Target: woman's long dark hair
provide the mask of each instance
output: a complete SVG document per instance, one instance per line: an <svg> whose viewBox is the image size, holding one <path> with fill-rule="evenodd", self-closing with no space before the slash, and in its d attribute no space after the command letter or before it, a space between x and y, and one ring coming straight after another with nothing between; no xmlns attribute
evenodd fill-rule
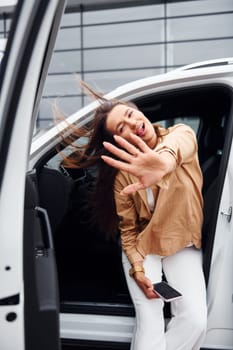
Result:
<svg viewBox="0 0 233 350"><path fill-rule="evenodd" d="M97 176L94 186L89 194L90 223L93 224L97 224L99 229L104 233L113 235L118 232L118 218L116 212L113 188L117 170L109 166L101 159L101 155L110 155L103 146L103 141L107 141L115 144L114 137L106 130L106 120L108 115L116 105L123 104L128 105L127 103L119 100L107 100L101 95L92 90L86 83L82 82L81 85L101 104L96 109L92 120L89 125L84 128L81 128L72 124L66 124L70 130L67 134L67 129L63 132L60 133L62 137L61 148L68 145L72 147L73 151L70 156L65 156L63 152L59 150L60 153L63 159L62 165L66 168L86 169L94 166L97 170ZM74 142L81 137L87 137L88 140L87 144L79 146ZM56 118L59 119L59 111L57 108L55 111Z"/></svg>

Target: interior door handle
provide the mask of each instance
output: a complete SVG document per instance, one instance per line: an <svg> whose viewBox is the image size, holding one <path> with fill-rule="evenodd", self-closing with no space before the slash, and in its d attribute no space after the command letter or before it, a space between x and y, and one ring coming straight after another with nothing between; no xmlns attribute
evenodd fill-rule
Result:
<svg viewBox="0 0 233 350"><path fill-rule="evenodd" d="M53 241L51 228L49 219L48 215L47 210L38 206L36 206L35 209L37 211L40 218L41 219L43 240L45 245L45 248L48 249L53 249Z"/></svg>

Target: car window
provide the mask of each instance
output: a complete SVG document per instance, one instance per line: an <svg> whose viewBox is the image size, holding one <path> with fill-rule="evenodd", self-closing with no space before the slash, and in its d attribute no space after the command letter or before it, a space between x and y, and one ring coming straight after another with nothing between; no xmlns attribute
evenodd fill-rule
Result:
<svg viewBox="0 0 233 350"><path fill-rule="evenodd" d="M61 170L67 175L68 175L63 166L61 166L61 164L63 159L63 155L67 157L67 156L71 155L74 151L74 149L73 147L69 145L70 146L66 146L61 152L57 149L54 155L48 160L47 165L49 167L54 169ZM79 147L88 143L88 138L86 137L81 137L79 138L73 142L73 145Z"/></svg>
<svg viewBox="0 0 233 350"><path fill-rule="evenodd" d="M193 116L189 117L180 117L172 118L164 120L158 121L158 125L159 124L166 128L175 124L179 124L180 123L188 125L193 129L196 134L198 132L200 124L200 117L196 116Z"/></svg>
<svg viewBox="0 0 233 350"><path fill-rule="evenodd" d="M0 38L0 63L1 63L5 50L6 43L6 39L2 38Z"/></svg>

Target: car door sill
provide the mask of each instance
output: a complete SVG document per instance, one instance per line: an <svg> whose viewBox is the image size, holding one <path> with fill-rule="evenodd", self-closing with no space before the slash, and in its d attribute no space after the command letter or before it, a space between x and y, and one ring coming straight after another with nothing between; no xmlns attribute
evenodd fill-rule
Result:
<svg viewBox="0 0 233 350"><path fill-rule="evenodd" d="M132 304L108 303L88 302L68 301L64 301L60 303L60 309L61 313L82 314L89 314L102 315L123 316L134 317L135 315L134 308Z"/></svg>

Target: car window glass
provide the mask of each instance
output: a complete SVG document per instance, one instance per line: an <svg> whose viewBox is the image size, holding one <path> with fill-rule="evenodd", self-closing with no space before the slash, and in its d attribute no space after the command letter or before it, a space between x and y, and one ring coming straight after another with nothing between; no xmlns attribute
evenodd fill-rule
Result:
<svg viewBox="0 0 233 350"><path fill-rule="evenodd" d="M0 11L0 64L1 62L5 52L7 40L9 35L10 29L12 23L12 19L14 12L15 8L14 1L11 3L13 4L7 7L6 5L6 12L2 13Z"/></svg>
<svg viewBox="0 0 233 350"><path fill-rule="evenodd" d="M193 116L189 117L179 117L163 120L156 122L166 128L175 124L179 124L180 123L188 125L193 129L196 134L197 134L200 124L200 117L196 116Z"/></svg>
<svg viewBox="0 0 233 350"><path fill-rule="evenodd" d="M88 142L88 138L86 137L81 137L74 141L73 143L74 147L70 146L70 145L65 147L61 152L57 151L54 156L49 159L47 163L47 166L51 168L59 170L60 168L61 170L61 165L63 158L62 156L66 156L66 157L72 154L75 150L75 146L80 147Z"/></svg>

